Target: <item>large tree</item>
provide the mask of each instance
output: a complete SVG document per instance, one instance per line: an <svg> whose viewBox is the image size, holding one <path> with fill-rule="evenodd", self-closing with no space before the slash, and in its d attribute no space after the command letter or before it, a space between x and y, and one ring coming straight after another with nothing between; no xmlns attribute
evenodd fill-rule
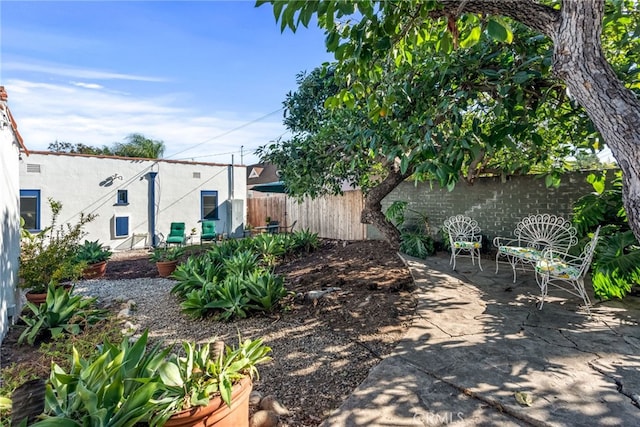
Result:
<svg viewBox="0 0 640 427"><path fill-rule="evenodd" d="M416 51L414 64L388 65L382 71L384 95L393 100L384 110L368 111L366 97L356 97L347 90L349 84L335 75L332 68L315 70L308 75L299 75L297 91L288 95L285 102L285 124L293 136L262 148L259 152L263 159L277 165L293 196L314 196L339 193L345 181L360 187L365 195L365 204L361 216L362 222L375 225L393 246L399 246L400 233L385 217L381 210L381 200L408 177L437 180L443 185L453 185L459 178L472 183L477 176L488 172L506 174L530 172L532 168L548 171L577 146L591 144L593 134L589 121L572 106L561 87L547 78L550 60L542 54L546 51L544 39L532 37L520 40L507 47L493 41L478 41L461 55L438 55L435 39L426 42ZM326 108L341 100L352 108Z"/></svg>
<svg viewBox="0 0 640 427"><path fill-rule="evenodd" d="M300 25L307 25L314 16L327 33L327 48L335 53L341 70L355 82L380 81L373 65L389 56L399 64L413 61L413 52L434 31L441 35L441 49L446 52L458 47L460 41L486 30L491 36L508 41L512 36L508 23L499 17L513 19L549 38L553 45L553 74L564 82L569 95L582 106L602 136L623 171L623 186L624 202L630 225L636 237L640 239L640 101L632 89L638 89L638 11L640 7L635 0L608 1L605 13L605 0L563 0L539 2L531 0L455 0L425 1L417 0L394 2L326 0L317 2L270 1L283 30L288 27L294 30ZM628 72L624 83L609 62L619 61L621 72ZM610 37L605 39L604 47L616 46L616 52L608 53L603 50L603 27ZM373 108L385 108L384 95ZM350 17L354 16L354 22L335 22Z"/></svg>

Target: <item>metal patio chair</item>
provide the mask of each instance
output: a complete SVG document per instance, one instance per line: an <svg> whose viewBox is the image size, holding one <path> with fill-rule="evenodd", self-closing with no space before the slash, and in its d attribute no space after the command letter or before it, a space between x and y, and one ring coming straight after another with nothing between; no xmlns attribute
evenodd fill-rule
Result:
<svg viewBox="0 0 640 427"><path fill-rule="evenodd" d="M600 228L598 226L591 240L584 248L581 255L577 257L566 254L551 248L545 250L541 259L536 264L535 269L537 281L541 291L541 297L539 308L541 310L550 285L565 291L575 296L582 298L587 312L590 316L590 301L588 296L584 287L584 279L588 271L597 245Z"/></svg>
<svg viewBox="0 0 640 427"><path fill-rule="evenodd" d="M456 257L460 256L464 253L468 253L472 260L472 264L475 264L475 259L477 258L480 270L483 271L481 264L480 250L482 246L482 241L481 230L476 221L467 216L461 215L456 215L448 218L444 222L444 230L448 232L451 252L450 264L453 264L453 270L455 270L456 264Z"/></svg>

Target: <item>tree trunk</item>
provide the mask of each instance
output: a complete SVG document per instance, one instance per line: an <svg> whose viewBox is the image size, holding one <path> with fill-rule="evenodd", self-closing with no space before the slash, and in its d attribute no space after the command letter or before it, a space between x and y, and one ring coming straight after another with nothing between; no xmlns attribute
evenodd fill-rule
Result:
<svg viewBox="0 0 640 427"><path fill-rule="evenodd" d="M387 219L382 211L381 201L411 174L408 170L404 175L395 164L388 167L388 175L376 186L369 190L365 197L364 207L361 213L361 223L374 225L381 233L394 250L399 250L401 239L399 230Z"/></svg>
<svg viewBox="0 0 640 427"><path fill-rule="evenodd" d="M604 11L604 0L564 0L561 12L561 19L554 41L554 72L565 81L570 94L582 105L602 136L623 171L623 198L629 224L636 237L640 240L640 103L633 92L627 89L617 77L603 54L600 41Z"/></svg>
<svg viewBox="0 0 640 427"><path fill-rule="evenodd" d="M532 1L514 0L472 0L464 1L442 0L443 10L437 11L437 15L466 12L492 14L508 16L550 37L554 43L554 73L565 82L570 95L582 106L601 134L623 172L623 199L629 224L636 237L640 241L640 102L634 93L619 80L603 54L601 42L602 24L604 13L604 0L564 0L560 11Z"/></svg>

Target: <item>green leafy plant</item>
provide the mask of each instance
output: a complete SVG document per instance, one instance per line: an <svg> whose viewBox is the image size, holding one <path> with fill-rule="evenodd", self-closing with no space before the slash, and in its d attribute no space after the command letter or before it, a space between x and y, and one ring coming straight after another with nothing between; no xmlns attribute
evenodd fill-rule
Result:
<svg viewBox="0 0 640 427"><path fill-rule="evenodd" d="M223 264L208 256L202 256L200 257L191 257L185 262L178 266L173 274L173 278L177 280L177 283L170 292L184 298L190 293L195 290L201 290L208 284L217 283L223 280L226 275Z"/></svg>
<svg viewBox="0 0 640 427"><path fill-rule="evenodd" d="M391 204L385 212L385 216L396 225L400 231L401 237L400 251L414 257L424 258L435 253L435 244L430 232L428 217L424 214L408 208L408 203L404 201L396 201ZM409 223L406 218L405 213L407 211L413 212L418 218L418 223Z"/></svg>
<svg viewBox="0 0 640 427"><path fill-rule="evenodd" d="M77 262L85 262L88 264L93 264L102 262L107 260L111 257L112 253L109 249L103 246L98 240L94 241L85 240L83 244L79 246L77 251L76 258Z"/></svg>
<svg viewBox="0 0 640 427"><path fill-rule="evenodd" d="M72 334L78 334L84 325L96 323L106 318L107 310L94 309L95 299L78 296L71 296L70 292L61 287L50 284L47 290L46 301L38 306L27 301L26 306L32 313L21 317L27 326L20 336L18 342L22 344L25 340L28 344L33 345L36 339L47 330L54 339L65 333Z"/></svg>
<svg viewBox="0 0 640 427"><path fill-rule="evenodd" d="M45 293L49 284L56 284L66 280L76 280L81 277L86 264L77 260L76 256L81 238L85 235L83 227L97 216L92 214L86 215L81 212L79 221L74 224L57 225L57 221L62 209L62 204L50 198L49 203L52 213L51 224L40 232L33 234L26 232L23 228L21 243L19 275L21 279L21 286L35 293Z"/></svg>
<svg viewBox="0 0 640 427"><path fill-rule="evenodd" d="M285 249L283 245L283 239L279 238L280 235L264 233L256 236L253 240L254 247L260 256L262 260L266 265L271 267L276 265L278 261L285 253Z"/></svg>
<svg viewBox="0 0 640 427"><path fill-rule="evenodd" d="M288 293L284 285L284 279L270 272L259 274L253 274L247 277L244 282L247 297L251 302L252 307L259 310L270 311L274 309L281 298L285 297Z"/></svg>
<svg viewBox="0 0 640 427"><path fill-rule="evenodd" d="M245 377L253 378L258 376L257 366L272 360L268 355L271 349L263 344L262 339L240 341L236 349L225 345L213 346L221 351L212 351L209 343L200 345L187 342L183 343L183 356L171 355L169 359L161 365L158 371L159 377L164 389L159 405L151 421L151 425L161 425L174 413L196 406L206 406L212 397L219 395L226 405L231 406L232 387Z"/></svg>
<svg viewBox="0 0 640 427"><path fill-rule="evenodd" d="M176 247L168 247L170 248L161 247L155 248L150 257L151 262L160 262L175 261L185 254L185 247L174 246Z"/></svg>
<svg viewBox="0 0 640 427"><path fill-rule="evenodd" d="M320 243L317 233L313 233L306 229L305 230L297 231L291 234L294 242L292 249L302 251L305 253L311 253L319 247Z"/></svg>
<svg viewBox="0 0 640 427"><path fill-rule="evenodd" d="M595 294L598 299L622 298L629 293L634 285L640 284L640 244L633 234L628 225L622 199L622 177L621 172L617 171L608 189L606 183L607 170L599 174L588 174L587 181L592 184L595 191L582 197L575 202L574 209L573 223L584 240L588 239L588 235L593 232L598 225L602 225L601 234L592 265L591 274ZM575 247L576 252L584 245L580 244Z"/></svg>
<svg viewBox="0 0 640 427"><path fill-rule="evenodd" d="M249 303L250 299L246 294L246 289L243 276L229 276L221 284L214 289L213 298L206 305L207 308L216 310L216 318L225 321L231 320L234 318L246 318L251 307Z"/></svg>
<svg viewBox="0 0 640 427"><path fill-rule="evenodd" d="M147 350L148 331L145 331L136 341L130 342L128 337L123 338L122 342L117 346L105 341L99 350L97 355L89 359L81 358L74 348L71 367L69 373L54 363L46 388L45 413L46 418L32 425L37 427L54 426L132 426L148 420L156 406L154 398L159 396L162 390L162 384L158 381L157 371L171 350L160 350L159 344Z"/></svg>

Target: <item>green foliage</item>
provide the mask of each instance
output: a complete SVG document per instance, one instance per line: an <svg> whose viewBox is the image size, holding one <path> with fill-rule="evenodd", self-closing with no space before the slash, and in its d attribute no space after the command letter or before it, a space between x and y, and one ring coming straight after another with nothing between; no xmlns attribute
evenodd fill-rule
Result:
<svg viewBox="0 0 640 427"><path fill-rule="evenodd" d="M47 418L34 424L37 427L54 426L132 426L139 422L148 421L157 404L152 399L159 396L161 389L157 374L158 369L168 354L168 350L161 351L159 345L147 350L148 331L145 331L140 338L130 344L128 336L124 338L118 347L106 341L100 348L97 354L89 359L82 358L77 351L73 351L71 367L68 373L57 364L53 364L46 390L45 411Z"/></svg>
<svg viewBox="0 0 640 427"><path fill-rule="evenodd" d="M587 177L587 181L591 183L596 191L583 196L574 203L574 210L573 223L580 236L586 236L594 230L597 226L602 225L601 234L596 251L592 267L592 280L596 297L600 299L622 298L630 292L633 285L640 285L640 245L628 225L622 199L622 179L621 172L617 171L609 189L606 185L606 171L599 175L591 174Z"/></svg>
<svg viewBox="0 0 640 427"><path fill-rule="evenodd" d="M252 274L243 282L246 289L246 294L251 303L251 307L258 310L270 311L275 309L281 298L285 297L288 293L284 285L284 279L270 272L266 272L258 274Z"/></svg>
<svg viewBox="0 0 640 427"><path fill-rule="evenodd" d="M401 234L401 238L400 251L411 256L422 258L435 254L435 244L430 232L428 217L422 213L409 208L407 201L394 201L387 209L385 213L386 218L395 223L400 230ZM418 219L418 223L408 223L405 213L407 211L412 212Z"/></svg>
<svg viewBox="0 0 640 427"><path fill-rule="evenodd" d="M293 243L292 247L294 251L301 251L305 253L310 253L316 250L319 246L320 242L317 233L312 233L307 229L292 233L291 235L293 239Z"/></svg>
<svg viewBox="0 0 640 427"><path fill-rule="evenodd" d="M61 287L50 284L47 290L46 301L38 306L27 301L26 307L32 312L27 315L21 317L27 326L19 338L18 342L22 343L26 340L28 344L33 345L36 339L47 330L52 338L56 338L63 334L78 334L84 325L96 323L106 317L106 311L93 308L95 302L95 298L87 298L77 295L72 297L70 292Z"/></svg>
<svg viewBox="0 0 640 427"><path fill-rule="evenodd" d="M253 238L253 246L258 253L262 260L267 266L272 267L276 265L279 260L285 253L284 240L286 240L280 237L285 235L264 233L258 235Z"/></svg>
<svg viewBox="0 0 640 427"><path fill-rule="evenodd" d="M106 146L98 147L89 146L81 143L74 144L66 142L62 142L56 141L48 145L48 150L56 152L89 154L96 155L107 155L127 157L146 158L161 158L166 148L163 141L149 139L140 134L135 133L128 135L125 139L126 143L115 143L110 147Z"/></svg>
<svg viewBox="0 0 640 427"><path fill-rule="evenodd" d="M110 250L102 245L98 240L92 241L85 240L84 244L80 245L77 250L76 259L79 262L84 262L88 264L92 264L102 262L108 260L112 254Z"/></svg>
<svg viewBox="0 0 640 427"><path fill-rule="evenodd" d="M62 204L50 198L49 203L52 213L51 224L40 232L33 234L22 231L19 276L22 280L21 287L26 288L35 293L44 293L49 284L57 284L65 280L77 280L81 275L86 263L79 262L76 257L80 241L85 234L83 226L92 221L97 216L92 214L88 215L81 213L78 222L74 224L57 225L57 221L62 209Z"/></svg>
<svg viewBox="0 0 640 427"><path fill-rule="evenodd" d="M162 396L149 425L162 425L172 414L191 407L207 405L211 397L218 394L227 405L231 407L231 399L232 387L242 379L248 377L253 378L258 375L257 366L272 360L268 355L271 349L263 344L262 339L240 341L236 348L222 345L219 353L212 352L209 344L198 344L187 342L183 343L183 351L184 355L180 356L174 354L160 366L158 372L163 388Z"/></svg>
<svg viewBox="0 0 640 427"><path fill-rule="evenodd" d="M276 309L280 300L287 295L283 280L269 270L290 251L311 251L319 245L317 234L306 231L300 231L295 233L278 235L263 234L254 238L237 241L227 241L212 248L203 255L191 257L177 268L173 276L178 281L171 291L183 299L180 306L187 315L199 318L211 315L225 321L249 316L253 311L271 311Z"/></svg>
<svg viewBox="0 0 640 427"><path fill-rule="evenodd" d="M175 246L173 247L159 247L155 248L149 258L153 262L161 262L174 261L179 259L185 252L185 247Z"/></svg>

